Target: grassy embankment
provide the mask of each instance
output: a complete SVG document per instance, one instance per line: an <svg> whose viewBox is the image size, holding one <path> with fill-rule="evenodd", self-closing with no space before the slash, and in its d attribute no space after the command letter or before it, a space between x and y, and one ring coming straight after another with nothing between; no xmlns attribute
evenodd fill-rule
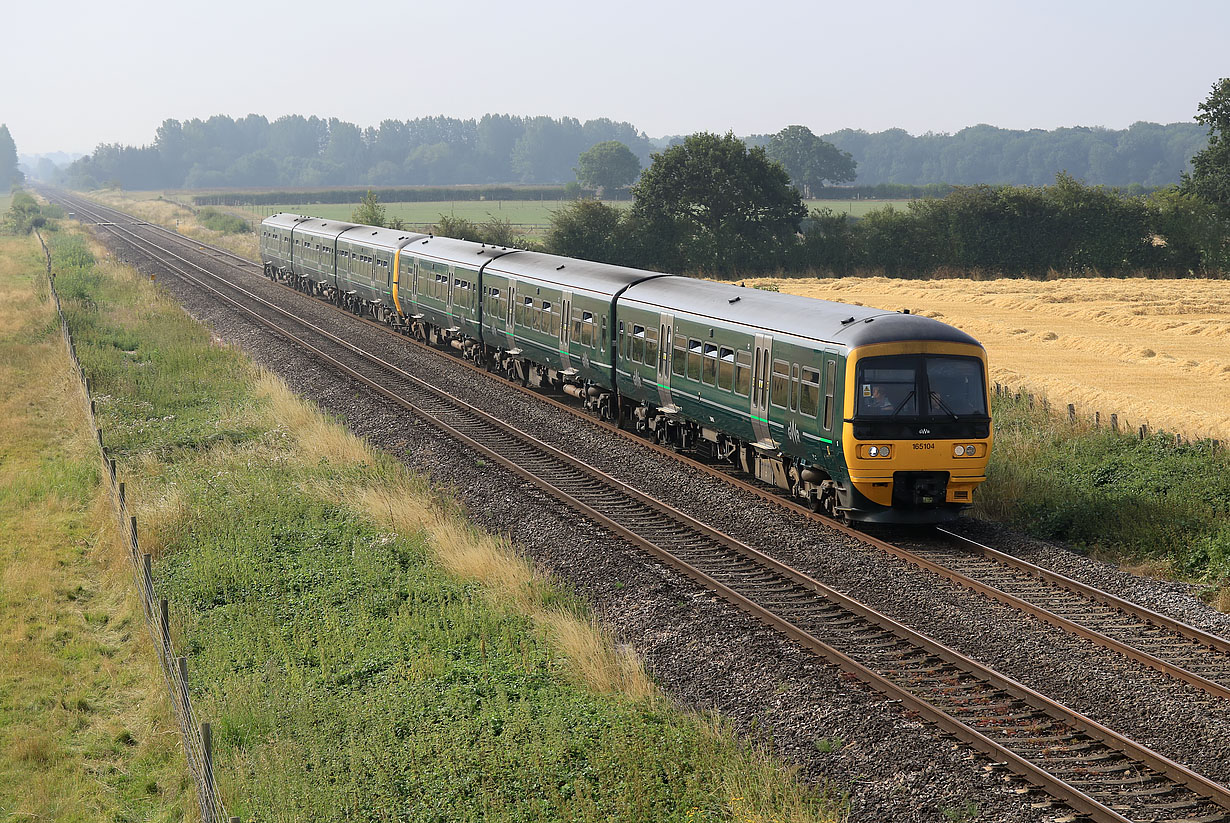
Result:
<svg viewBox="0 0 1230 823"><path fill-rule="evenodd" d="M1230 454L1223 450L1213 453L1208 440L1177 445L1173 435L1158 432L1143 439L1092 426L1087 420L1073 424L1023 400L998 397L993 405L996 439L987 480L978 495L978 515L1013 525L1035 536L1064 542L1105 559L1140 566L1136 571L1209 583L1208 597L1219 609L1230 612Z"/></svg>
<svg viewBox="0 0 1230 823"><path fill-rule="evenodd" d="M718 722L678 711L659 695L636 661L596 630L584 607L556 584L539 577L501 542L466 525L456 506L313 410L233 349L210 345L209 334L134 274L87 264L65 269L58 279L84 363L95 383L102 427L125 475L145 548L155 553L155 588L170 601L177 644L191 655L194 706L214 727L216 774L232 811L247 821L303 819L680 820L830 820L843 816L843 802L802 788L781 765L741 744Z"/></svg>
<svg viewBox="0 0 1230 823"><path fill-rule="evenodd" d="M132 583L129 562L118 540L108 495L100 483L97 452L82 409L80 389L63 346L54 310L46 295L41 251L34 236L0 237L0 820L169 821L195 818L195 801L163 681Z"/></svg>
<svg viewBox="0 0 1230 823"><path fill-rule="evenodd" d="M101 190L88 193L88 197L152 223L177 230L188 237L223 248L259 263L259 246L256 231L260 219L250 220L246 226L240 226L238 216L225 210L213 208L194 210L182 204L163 198L160 192L126 192L114 190Z"/></svg>

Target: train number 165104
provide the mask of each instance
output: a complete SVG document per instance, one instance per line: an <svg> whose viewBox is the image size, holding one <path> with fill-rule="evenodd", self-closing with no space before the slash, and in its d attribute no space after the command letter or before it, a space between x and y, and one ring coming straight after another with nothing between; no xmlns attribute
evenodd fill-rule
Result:
<svg viewBox="0 0 1230 823"><path fill-rule="evenodd" d="M935 448L935 443L913 443L913 449L918 450L931 450Z"/></svg>

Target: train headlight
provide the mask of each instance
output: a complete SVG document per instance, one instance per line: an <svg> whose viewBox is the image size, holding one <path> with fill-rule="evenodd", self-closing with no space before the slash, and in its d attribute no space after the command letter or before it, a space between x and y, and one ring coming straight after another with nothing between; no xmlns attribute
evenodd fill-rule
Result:
<svg viewBox="0 0 1230 823"><path fill-rule="evenodd" d="M890 446L886 445L880 446L880 457L886 458L890 456Z"/></svg>
<svg viewBox="0 0 1230 823"><path fill-rule="evenodd" d="M965 455L973 457L976 453L976 447L973 445L967 445L965 448Z"/></svg>
<svg viewBox="0 0 1230 823"><path fill-rule="evenodd" d="M954 448L954 457L960 457L964 456L965 452L965 447L962 445L956 445Z"/></svg>
<svg viewBox="0 0 1230 823"><path fill-rule="evenodd" d="M868 452L870 457L879 457L879 446L870 446Z"/></svg>
<svg viewBox="0 0 1230 823"><path fill-rule="evenodd" d="M958 458L973 457L977 455L979 451L979 446L974 444L956 444L953 449L954 457Z"/></svg>
<svg viewBox="0 0 1230 823"><path fill-rule="evenodd" d="M883 459L890 457L891 447L888 445L873 445L869 446L860 447L860 456L867 458Z"/></svg>

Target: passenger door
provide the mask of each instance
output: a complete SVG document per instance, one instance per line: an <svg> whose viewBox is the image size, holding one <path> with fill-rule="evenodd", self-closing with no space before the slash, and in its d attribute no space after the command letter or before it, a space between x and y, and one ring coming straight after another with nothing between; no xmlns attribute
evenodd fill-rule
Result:
<svg viewBox="0 0 1230 823"><path fill-rule="evenodd" d="M775 447L768 421L769 417L769 394L772 351L772 337L768 335L756 334L754 346L753 375L750 408L752 427L759 444L764 446Z"/></svg>
<svg viewBox="0 0 1230 823"><path fill-rule="evenodd" d="M656 381L658 385L659 401L661 407L674 406L671 391L671 359L673 348L673 314L662 312L660 316L658 351L656 371Z"/></svg>

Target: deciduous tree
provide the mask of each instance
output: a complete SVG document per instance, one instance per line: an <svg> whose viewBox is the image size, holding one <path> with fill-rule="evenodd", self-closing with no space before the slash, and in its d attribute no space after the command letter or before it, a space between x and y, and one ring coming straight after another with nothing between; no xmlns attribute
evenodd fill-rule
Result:
<svg viewBox="0 0 1230 823"><path fill-rule="evenodd" d="M1199 112L1195 119L1209 128L1208 146L1192 158L1192 172L1183 176L1183 189L1216 207L1226 219L1230 219L1230 78L1223 78L1214 85L1208 98L1199 105Z"/></svg>
<svg viewBox="0 0 1230 823"><path fill-rule="evenodd" d="M766 149L767 156L785 168L795 186L802 191L821 188L826 183L851 183L856 177L856 163L850 153L843 151L813 134L807 127L793 124L772 137Z"/></svg>
<svg viewBox="0 0 1230 823"><path fill-rule="evenodd" d="M6 191L13 183L19 183L25 178L17 168L18 162L15 143L6 125L0 123L0 186Z"/></svg>
<svg viewBox="0 0 1230 823"><path fill-rule="evenodd" d="M586 186L597 189L602 193L610 189L614 189L630 185L641 171L641 163L626 145L615 139L596 144L579 156L576 174L579 181Z"/></svg>
<svg viewBox="0 0 1230 823"><path fill-rule="evenodd" d="M369 188L366 194L359 205L352 213L351 221L363 225L385 227L387 217L385 208L380 202L378 196Z"/></svg>
<svg viewBox="0 0 1230 823"><path fill-rule="evenodd" d="M635 198L632 214L645 256L663 266L729 273L773 269L794 240L807 211L783 167L769 160L761 147L750 149L730 132L723 136L700 132L656 155L632 190Z"/></svg>

